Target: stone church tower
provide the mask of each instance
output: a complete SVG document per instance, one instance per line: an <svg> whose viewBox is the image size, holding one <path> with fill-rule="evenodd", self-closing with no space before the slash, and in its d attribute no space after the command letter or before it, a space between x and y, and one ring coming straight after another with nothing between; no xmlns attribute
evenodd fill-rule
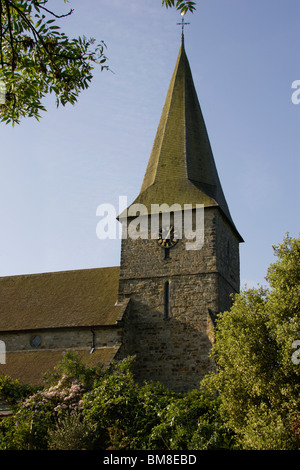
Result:
<svg viewBox="0 0 300 470"><path fill-rule="evenodd" d="M130 297L130 307L124 319L124 335L121 355L136 355L136 372L138 379L157 380L178 391L198 387L202 377L215 366L208 355L213 342L212 329L216 315L230 307L230 294L239 291L239 243L243 241L234 225L221 187L204 121L195 89L183 39L174 72L172 77L140 193L132 205L118 217L121 223L127 220L123 227L125 231L134 219L134 208L136 204L143 204L148 225L148 237L133 239L125 233L122 242L119 288L119 302ZM189 204L192 209L195 229L195 210L197 204L204 208L204 242L199 249L187 249L188 240L182 226L182 238L178 239L173 230L176 212L184 208L184 204ZM153 204L159 204L162 213L171 209L170 221L165 228L162 214L160 218L158 239L151 237L151 217L157 209ZM141 221L141 213L136 213ZM182 225L184 219L181 211Z"/></svg>
<svg viewBox="0 0 300 470"><path fill-rule="evenodd" d="M230 294L239 291L239 243L243 241L233 222L222 190L182 39L181 47L164 106L140 193L134 202L119 217L123 230L120 266L48 273L0 277L0 344L6 349L0 357L0 375L8 375L24 383L41 384L44 372L53 369L67 351L76 353L83 362L90 366L100 363L106 366L129 355L136 355L136 379L159 381L178 392L198 387L203 376L214 367L209 355L213 340L212 328L217 314L230 307ZM193 217L193 225L187 228L186 221ZM198 246L190 239L194 233Z"/></svg>

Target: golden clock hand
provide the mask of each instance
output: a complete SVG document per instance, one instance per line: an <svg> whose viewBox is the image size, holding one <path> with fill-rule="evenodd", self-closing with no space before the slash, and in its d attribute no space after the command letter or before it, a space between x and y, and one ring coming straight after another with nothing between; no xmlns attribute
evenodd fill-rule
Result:
<svg viewBox="0 0 300 470"><path fill-rule="evenodd" d="M173 226L171 226L166 237L165 236L165 241L167 239L173 228Z"/></svg>

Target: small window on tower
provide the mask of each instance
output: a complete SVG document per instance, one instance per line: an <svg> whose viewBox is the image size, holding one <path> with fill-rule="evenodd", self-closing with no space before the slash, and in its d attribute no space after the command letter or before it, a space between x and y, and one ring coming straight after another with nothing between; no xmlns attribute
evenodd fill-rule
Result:
<svg viewBox="0 0 300 470"><path fill-rule="evenodd" d="M164 318L167 319L170 317L170 284L168 280L166 283L165 281L164 292Z"/></svg>

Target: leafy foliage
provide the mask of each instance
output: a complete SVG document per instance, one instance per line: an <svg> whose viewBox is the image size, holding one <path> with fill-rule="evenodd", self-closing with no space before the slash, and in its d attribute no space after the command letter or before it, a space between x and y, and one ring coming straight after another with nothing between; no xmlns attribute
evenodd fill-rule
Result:
<svg viewBox="0 0 300 470"><path fill-rule="evenodd" d="M41 116L41 112L46 110L42 102L43 98L49 93L54 93L57 105L75 104L80 93L88 87L93 77L92 72L96 64L102 69L108 69L105 53L106 44L102 41L96 45L94 38L87 39L86 37L70 38L62 31L59 25L59 20L71 15L74 10L70 10L64 14L58 14L48 8L48 0L0 0L0 121L14 125L19 124L21 119L25 117L33 117L39 120ZM168 7L174 7L182 13L195 11L195 2L178 0L162 0L162 5Z"/></svg>
<svg viewBox="0 0 300 470"><path fill-rule="evenodd" d="M29 396L36 392L37 388L38 387L22 384L17 380L15 380L8 376L0 376L0 396L4 399L11 405L15 405L19 400L25 398L23 397Z"/></svg>
<svg viewBox="0 0 300 470"><path fill-rule="evenodd" d="M14 406L14 415L0 423L0 449L46 449L48 445L48 431L55 428L58 422L70 416L81 412L82 408L82 396L88 390L91 385L91 375L93 375L93 383L96 382L101 374L101 367L97 368L90 368L82 365L75 354L66 353L65 357L58 365L54 373L47 375L45 386L28 396L27 392Z"/></svg>
<svg viewBox="0 0 300 470"><path fill-rule="evenodd" d="M165 8L173 7L175 6L177 10L178 10L182 13L180 14L186 14L188 11L193 13L194 12L196 8L195 7L196 3L192 1L174 0L162 0L162 5L164 5L167 7Z"/></svg>
<svg viewBox="0 0 300 470"><path fill-rule="evenodd" d="M88 424L79 412L74 414L70 414L63 418L59 418L54 429L50 429L47 436L48 446L49 450L87 450L92 449L94 440L93 428Z"/></svg>
<svg viewBox="0 0 300 470"><path fill-rule="evenodd" d="M90 368L80 363L76 355L66 354L65 358L58 365L54 374L48 375L45 386L31 395L19 400L13 415L0 422L0 449L55 449L59 450L90 449L144 449L148 450L181 449L227 448L231 446L232 434L220 420L218 412L218 402L199 391L195 391L185 395L178 394L169 390L159 383L151 383L137 384L134 380L132 369L134 358L128 358L122 361L113 363L106 371L100 366L96 368Z"/></svg>
<svg viewBox="0 0 300 470"><path fill-rule="evenodd" d="M218 410L219 406L218 400L198 390L193 390L185 396L181 396L174 399L160 412L160 422L152 429L149 440L150 448L157 449L161 448L171 450L197 450L228 449L233 447L233 434L221 420Z"/></svg>
<svg viewBox="0 0 300 470"><path fill-rule="evenodd" d="M106 45L102 42L95 46L95 40L82 37L70 39L61 30L57 23L59 19L72 14L73 10L64 15L58 15L47 8L48 0L0 0L0 80L5 98L4 103L0 104L1 110L1 121L7 123L19 123L24 116L40 118L40 112L45 110L41 100L47 93L55 93L57 106L75 103L80 92L88 87L92 77L92 71L95 64L100 64L101 69L108 68L105 64L107 59L104 53Z"/></svg>
<svg viewBox="0 0 300 470"><path fill-rule="evenodd" d="M246 449L292 449L299 448L299 427L300 401L299 397L300 387L300 366L292 361L293 342L299 338L300 320L300 240L291 238L287 235L279 246L273 248L278 260L270 266L267 276L271 289L261 288L244 290L241 294L235 296L235 300L231 312L224 312L218 319L214 346L212 353L218 367L218 372L206 378L203 385L219 393L221 401L221 416L236 433L241 446Z"/></svg>

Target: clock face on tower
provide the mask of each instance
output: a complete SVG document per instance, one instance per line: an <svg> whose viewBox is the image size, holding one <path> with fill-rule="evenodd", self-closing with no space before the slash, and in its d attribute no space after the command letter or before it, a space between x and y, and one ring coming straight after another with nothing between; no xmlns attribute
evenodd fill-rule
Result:
<svg viewBox="0 0 300 470"><path fill-rule="evenodd" d="M173 226L165 226L160 229L159 232L158 244L163 248L170 248L174 246L178 241L178 237L176 231L175 231Z"/></svg>

